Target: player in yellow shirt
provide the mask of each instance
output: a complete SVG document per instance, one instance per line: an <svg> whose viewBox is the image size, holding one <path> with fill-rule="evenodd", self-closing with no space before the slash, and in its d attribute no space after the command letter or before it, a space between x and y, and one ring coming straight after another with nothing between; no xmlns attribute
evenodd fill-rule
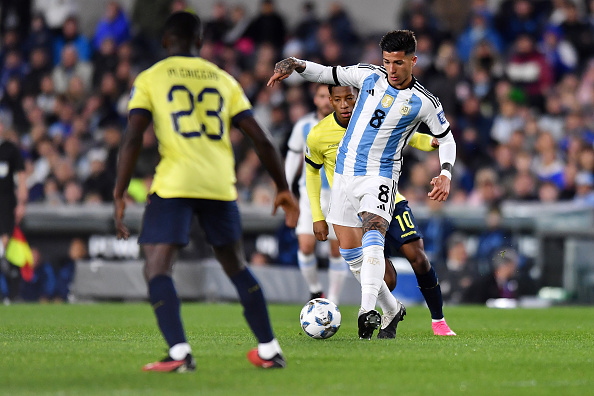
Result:
<svg viewBox="0 0 594 396"><path fill-rule="evenodd" d="M269 137L253 118L250 104L237 81L213 64L191 53L201 46L201 22L195 14L180 12L171 15L166 21L162 43L169 56L137 76L130 96L128 129L120 147L114 198L117 238L128 238L129 232L123 222L125 203L124 196L141 147L143 133L152 119L158 141L161 159L157 167L143 219L142 229L139 239L146 260L144 270L150 300L160 329L170 349L165 360L145 365L144 371L194 371L195 365L190 346L187 342L180 315L180 303L171 277L174 260L179 249L188 243L191 219L196 216L214 250L215 256L236 288L248 323L259 344L248 353L248 358L254 365L265 368L281 368L286 366L280 346L273 333L268 316L266 302L259 284L246 266L241 239L242 232L235 185L234 160L229 134L231 124L238 126L253 142L260 159L271 175L278 189L274 204L275 211L281 205L285 211L287 226L295 227L299 213L297 201L288 188L280 155Z"/></svg>
<svg viewBox="0 0 594 396"><path fill-rule="evenodd" d="M307 164L306 173L306 185L312 211L314 233L318 240L327 240L328 227L321 209L319 196L321 187L320 170L323 165L330 185L332 187L337 148L346 130L356 99L356 91L353 87L330 86L331 102L335 111L317 124L308 134L305 160ZM387 254L399 251L411 264L421 290L432 316L432 326L435 335L455 335L445 321L443 314L443 301L440 288L435 271L429 262L424 250L421 232L417 226L412 213L404 196L397 192L395 200L396 204L392 221L386 235ZM340 249L356 278L361 264L361 230L353 228L334 225L341 246L358 246L354 248ZM397 308L384 308L391 303L384 294L386 291L383 284L377 299L384 313L378 338L395 338L397 325L406 313L404 306ZM434 151L438 146L436 139L424 134L414 133L407 144L423 151Z"/></svg>

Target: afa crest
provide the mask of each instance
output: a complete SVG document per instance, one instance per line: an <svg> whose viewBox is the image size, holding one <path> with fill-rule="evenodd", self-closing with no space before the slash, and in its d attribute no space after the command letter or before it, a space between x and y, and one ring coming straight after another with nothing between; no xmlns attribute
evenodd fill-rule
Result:
<svg viewBox="0 0 594 396"><path fill-rule="evenodd" d="M406 116L410 114L412 108L413 107L407 104L403 104L400 110L401 115Z"/></svg>
<svg viewBox="0 0 594 396"><path fill-rule="evenodd" d="M381 105L385 108L387 108L391 106L393 102L394 98L391 96L386 94L382 99L381 101Z"/></svg>

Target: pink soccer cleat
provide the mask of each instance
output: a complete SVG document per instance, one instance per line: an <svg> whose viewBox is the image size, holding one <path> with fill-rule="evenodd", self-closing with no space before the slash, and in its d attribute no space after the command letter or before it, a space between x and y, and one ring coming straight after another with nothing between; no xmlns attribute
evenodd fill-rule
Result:
<svg viewBox="0 0 594 396"><path fill-rule="evenodd" d="M434 334L434 335L445 336L456 336L456 333L451 330L444 319L441 320L436 322L432 322L432 326Z"/></svg>

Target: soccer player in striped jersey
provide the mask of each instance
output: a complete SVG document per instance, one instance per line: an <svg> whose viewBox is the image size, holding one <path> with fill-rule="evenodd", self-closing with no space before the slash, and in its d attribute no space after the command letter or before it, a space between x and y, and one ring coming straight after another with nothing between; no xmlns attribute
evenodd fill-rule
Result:
<svg viewBox="0 0 594 396"><path fill-rule="evenodd" d="M364 64L345 67L329 67L293 58L284 59L275 65L275 72L268 82L269 86L288 77L295 70L308 81L358 87L360 91L350 123L338 149L328 222L333 223L339 240L344 240L341 236L342 229L362 227L363 261L361 269L362 296L358 322L360 338L369 338L380 325L381 317L374 308L384 275L383 254L386 234L396 205L397 186L402 164L402 149L423 121L439 142L439 153L442 169L440 174L431 180L432 190L428 195L431 199L443 202L449 196L451 173L456 157L456 146L441 104L438 99L425 89L411 74L416 61L416 39L412 31L399 30L386 33L380 42L383 60L383 67ZM358 242L354 239L351 246L346 246L341 242L341 248L355 248Z"/></svg>
<svg viewBox="0 0 594 396"><path fill-rule="evenodd" d="M305 160L307 164L306 170L307 190L310 200L314 223L313 228L317 240L326 240L329 229L320 205L321 179L326 172L329 184L332 185L337 149L350 120L357 94L355 88L329 85L330 97L334 112L325 118L312 129L308 136ZM422 235L416 223L405 197L398 193L392 221L386 235L386 257L398 251L410 262L432 317L432 326L435 335L450 336L455 335L445 321L443 313L443 301L440 287L436 279L435 271L431 265L424 251ZM406 313L404 307L395 307L392 294L387 294L383 284L378 295L378 304L382 309L382 324L377 338L395 338L398 323ZM437 138L415 132L408 145L424 151L434 151L438 146ZM341 249L341 254L354 260L349 260L350 268L356 278L360 281L361 247L353 249ZM361 238L361 228L351 228L357 238ZM386 259L386 274L392 265ZM385 276L384 281L388 283Z"/></svg>
<svg viewBox="0 0 594 396"><path fill-rule="evenodd" d="M305 143L310 130L321 120L332 112L329 94L328 85L319 84L315 87L314 104L317 110L304 116L296 122L288 142L288 151L285 163L285 167L289 187L293 184L294 179L301 169L301 175L299 179L299 195L300 213L298 223L295 231L299 242L298 261L300 270L308 286L310 294L310 299L321 297L325 297L318 275L318 267L315 252L316 240L312 227L312 216L305 181L304 157ZM335 233L330 231L330 252L328 272L328 291L327 298L338 305L341 290L348 272L346 263L340 254L338 242ZM322 174L321 195L322 205L326 214L330 199L330 189L324 172Z"/></svg>
<svg viewBox="0 0 594 396"><path fill-rule="evenodd" d="M237 290L245 318L258 341L258 347L247 352L251 364L265 368L283 368L286 362L272 330L262 289L246 265L241 238L242 232L235 183L234 158L229 135L231 123L240 128L253 142L260 159L271 175L278 189L274 204L275 210L281 205L286 213L286 225L295 227L298 216L298 203L288 187L279 151L254 119L250 104L237 81L215 65L193 54L201 47L201 23L196 15L186 12L177 12L166 20L162 42L168 57L139 74L134 83L130 97L128 127L120 148L114 193L115 221L118 238L128 238L129 232L123 221L126 191L142 144L143 133L152 119L159 144L160 159L145 210L139 241L145 257L144 271L150 300L160 329L169 347L168 356L161 361L148 364L142 368L146 371L186 372L195 370L195 362L182 325L179 300L171 277L175 258L180 248L188 243L191 220L196 216L216 257Z"/></svg>

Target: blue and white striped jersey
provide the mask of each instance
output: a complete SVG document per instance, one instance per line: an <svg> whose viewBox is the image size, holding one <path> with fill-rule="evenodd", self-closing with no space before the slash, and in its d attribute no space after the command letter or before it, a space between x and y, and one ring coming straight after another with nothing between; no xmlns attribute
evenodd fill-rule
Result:
<svg viewBox="0 0 594 396"><path fill-rule="evenodd" d="M307 137L310 131L319 121L316 112L311 112L299 119L295 124L288 142L288 149L302 156L303 168L299 181L298 180L299 187L306 187L305 174L305 160L304 153L306 146ZM322 189L329 189L330 187L324 171L320 172L322 179Z"/></svg>
<svg viewBox="0 0 594 396"><path fill-rule="evenodd" d="M338 149L335 172L340 174L357 176L370 175L377 175L397 180L400 175L402 163L402 150L423 121L435 137L444 137L451 129L438 98L433 95L414 78L408 89L398 90L389 84L385 68L367 64L361 64L345 67L327 67L315 64L307 68L301 75L310 81L339 85L349 85L359 88L360 92L349 125Z"/></svg>

